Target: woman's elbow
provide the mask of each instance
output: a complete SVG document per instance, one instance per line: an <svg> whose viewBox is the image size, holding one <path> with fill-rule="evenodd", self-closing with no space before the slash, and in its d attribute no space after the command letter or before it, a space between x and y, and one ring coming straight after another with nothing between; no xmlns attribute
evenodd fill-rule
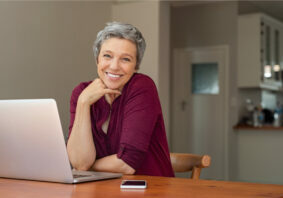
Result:
<svg viewBox="0 0 283 198"><path fill-rule="evenodd" d="M135 173L135 169L131 168L133 167L128 166L126 167L125 168L123 172L123 174L130 175L136 174Z"/></svg>
<svg viewBox="0 0 283 198"><path fill-rule="evenodd" d="M70 161L74 169L75 168L77 170L81 171L85 171L89 170L92 166L95 160L93 159L85 158L87 159L79 158L74 158L70 157Z"/></svg>
<svg viewBox="0 0 283 198"><path fill-rule="evenodd" d="M77 164L78 165L73 165L73 168L79 171L88 171L91 167L91 166L84 164L79 165Z"/></svg>

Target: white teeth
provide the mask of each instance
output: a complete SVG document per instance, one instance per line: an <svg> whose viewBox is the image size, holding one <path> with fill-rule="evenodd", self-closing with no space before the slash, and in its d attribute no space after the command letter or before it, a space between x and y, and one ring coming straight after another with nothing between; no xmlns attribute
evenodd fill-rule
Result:
<svg viewBox="0 0 283 198"><path fill-rule="evenodd" d="M120 77L120 75L110 74L112 73L108 73L106 74L110 77L116 78Z"/></svg>

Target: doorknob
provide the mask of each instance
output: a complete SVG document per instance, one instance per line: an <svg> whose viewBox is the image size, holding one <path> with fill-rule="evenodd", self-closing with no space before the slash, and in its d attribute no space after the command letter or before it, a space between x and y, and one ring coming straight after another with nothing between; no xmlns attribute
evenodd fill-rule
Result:
<svg viewBox="0 0 283 198"><path fill-rule="evenodd" d="M181 103L181 107L182 111L185 111L187 103L184 99Z"/></svg>

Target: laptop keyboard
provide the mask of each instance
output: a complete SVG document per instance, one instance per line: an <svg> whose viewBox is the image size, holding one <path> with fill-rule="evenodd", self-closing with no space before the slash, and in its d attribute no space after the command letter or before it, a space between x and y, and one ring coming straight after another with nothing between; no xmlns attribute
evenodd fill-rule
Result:
<svg viewBox="0 0 283 198"><path fill-rule="evenodd" d="M84 175L78 174L74 174L73 176L74 178L87 177L88 177L92 175Z"/></svg>

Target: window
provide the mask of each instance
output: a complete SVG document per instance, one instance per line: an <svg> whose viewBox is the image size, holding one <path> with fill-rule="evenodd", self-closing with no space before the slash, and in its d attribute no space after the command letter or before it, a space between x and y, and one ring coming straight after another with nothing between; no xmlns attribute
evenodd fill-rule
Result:
<svg viewBox="0 0 283 198"><path fill-rule="evenodd" d="M192 64L192 93L195 94L219 94L219 90L218 73L218 64L216 63L195 63L197 64Z"/></svg>

